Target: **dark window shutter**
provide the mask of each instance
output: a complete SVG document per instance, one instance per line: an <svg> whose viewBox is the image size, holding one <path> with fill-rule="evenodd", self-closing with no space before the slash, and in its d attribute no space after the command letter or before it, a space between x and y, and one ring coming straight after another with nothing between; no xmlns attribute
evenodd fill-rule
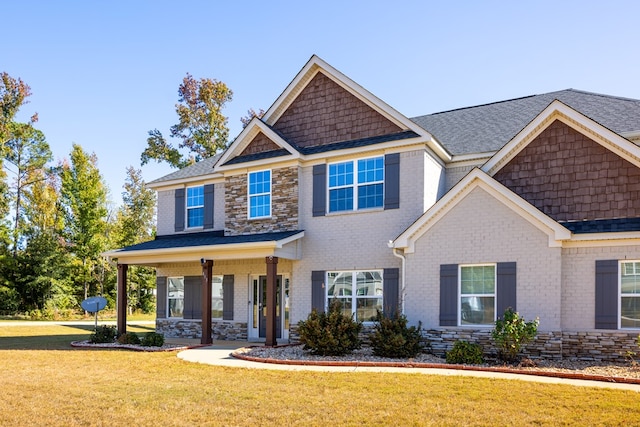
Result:
<svg viewBox="0 0 640 427"><path fill-rule="evenodd" d="M212 229L214 226L214 184L204 185L204 218L203 229Z"/></svg>
<svg viewBox="0 0 640 427"><path fill-rule="evenodd" d="M183 319L202 319L201 294L201 290L202 276L188 276L184 278L184 306Z"/></svg>
<svg viewBox="0 0 640 427"><path fill-rule="evenodd" d="M175 232L183 231L185 227L185 188L175 189Z"/></svg>
<svg viewBox="0 0 640 427"><path fill-rule="evenodd" d="M233 320L234 316L234 275L223 275L223 320Z"/></svg>
<svg viewBox="0 0 640 427"><path fill-rule="evenodd" d="M319 312L325 312L325 271L312 271L312 275L311 279L312 283L312 309L315 309Z"/></svg>
<svg viewBox="0 0 640 427"><path fill-rule="evenodd" d="M383 269L383 309L385 316L392 317L399 312L399 269L397 268Z"/></svg>
<svg viewBox="0 0 640 427"><path fill-rule="evenodd" d="M324 216L326 211L326 164L321 164L313 166L313 216Z"/></svg>
<svg viewBox="0 0 640 427"><path fill-rule="evenodd" d="M510 307L515 311L517 311L516 302L516 263L514 262L497 263L497 292L496 317L501 318L505 310Z"/></svg>
<svg viewBox="0 0 640 427"><path fill-rule="evenodd" d="M440 266L440 313L439 318L440 322L440 326L457 326L458 318L458 264L446 264Z"/></svg>
<svg viewBox="0 0 640 427"><path fill-rule="evenodd" d="M618 267L619 265L618 260L596 260L595 294L595 329L618 329Z"/></svg>
<svg viewBox="0 0 640 427"><path fill-rule="evenodd" d="M384 205L384 209L398 209L400 206L400 153L394 153L385 155L385 169L384 174L385 178L384 187L385 196Z"/></svg>
<svg viewBox="0 0 640 427"><path fill-rule="evenodd" d="M160 277L156 277L156 307L157 305L156 316L158 318L166 318L167 298L167 277L158 276Z"/></svg>

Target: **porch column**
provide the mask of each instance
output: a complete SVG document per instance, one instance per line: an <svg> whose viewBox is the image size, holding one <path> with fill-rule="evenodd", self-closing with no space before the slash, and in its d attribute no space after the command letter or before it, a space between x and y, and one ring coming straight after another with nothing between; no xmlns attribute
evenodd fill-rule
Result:
<svg viewBox="0 0 640 427"><path fill-rule="evenodd" d="M276 307L277 285L277 271L278 257L268 256L266 258L267 274L267 290L266 303L267 307L266 326L266 337L265 346L273 346L277 345L276 318Z"/></svg>
<svg viewBox="0 0 640 427"><path fill-rule="evenodd" d="M122 264L118 263L117 266L117 331L119 335L126 333L127 300L127 278L128 264Z"/></svg>
<svg viewBox="0 0 640 427"><path fill-rule="evenodd" d="M202 271L202 289L201 293L202 305L202 329L201 344L212 344L212 278L213 260L207 260L201 259Z"/></svg>

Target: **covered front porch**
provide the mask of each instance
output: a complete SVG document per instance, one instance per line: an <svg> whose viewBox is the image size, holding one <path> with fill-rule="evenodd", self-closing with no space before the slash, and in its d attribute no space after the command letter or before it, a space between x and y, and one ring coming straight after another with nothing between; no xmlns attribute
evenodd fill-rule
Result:
<svg viewBox="0 0 640 427"><path fill-rule="evenodd" d="M267 346L276 346L283 319L281 307L284 302L282 296L287 286L287 296L290 275L279 273L278 266L283 260L292 261L301 259L301 238L305 235L302 230L285 232L267 233L237 236L224 236L222 232L207 232L161 236L152 241L104 253L110 259L118 262L117 333L126 333L128 265L141 265L155 267L157 271L169 272L166 276L158 277L157 299L159 318L162 314L170 320L172 314L169 309L170 294L161 295L160 286L161 280L167 280L179 266L189 266L189 276L182 275L185 289L189 288L189 294L185 293L183 303L189 307L188 319L200 321L202 330L200 340L203 345L212 343L212 284L222 281L226 296L222 317L237 321L242 315L249 328L259 324ZM233 307L234 288L251 293L249 303L255 307L250 311L239 302L235 305L241 309L234 316ZM246 271L230 270L229 263L250 265ZM256 315L264 316L260 322ZM196 288L198 295L193 296ZM196 266L198 275L194 275Z"/></svg>

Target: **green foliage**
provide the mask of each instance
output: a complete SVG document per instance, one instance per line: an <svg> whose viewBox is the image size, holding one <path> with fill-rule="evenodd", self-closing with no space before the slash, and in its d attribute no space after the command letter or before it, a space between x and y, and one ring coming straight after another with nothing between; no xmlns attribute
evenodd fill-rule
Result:
<svg viewBox="0 0 640 427"><path fill-rule="evenodd" d="M121 344L130 344L137 345L141 344L141 341L138 335L134 332L128 332L130 333L125 333L120 335L117 339L117 342Z"/></svg>
<svg viewBox="0 0 640 427"><path fill-rule="evenodd" d="M164 336L161 334L154 332L150 332L146 334L142 340L141 344L144 346L156 347L160 347L164 345Z"/></svg>
<svg viewBox="0 0 640 427"><path fill-rule="evenodd" d="M90 335L89 341L92 343L112 343L116 341L117 331L115 326L102 325L97 327L95 331Z"/></svg>
<svg viewBox="0 0 640 427"><path fill-rule="evenodd" d="M223 82L212 79L204 79L196 80L188 72L178 90L179 102L175 107L179 122L170 128L170 137L182 139L178 148L173 147L157 129L148 132L147 145L141 156L141 165L145 165L150 160L169 163L173 167L182 168L208 157L215 155L217 151L225 149L228 138L227 118L222 114L222 110L227 102L231 101L233 93ZM188 154L184 155L179 151L184 148L188 149Z"/></svg>
<svg viewBox="0 0 640 427"><path fill-rule="evenodd" d="M362 329L362 323L354 320L353 317L343 314L341 304L335 298L330 305L328 312L319 312L314 309L305 321L298 322L298 329L300 336L300 341L304 344L304 348L308 350L313 354L325 356L340 356L351 353L355 349L359 348L361 344L358 336Z"/></svg>
<svg viewBox="0 0 640 427"><path fill-rule="evenodd" d="M392 317L385 317L382 312L378 310L376 318L377 323L370 338L373 353L377 356L395 358L411 358L416 356L422 351L421 340L421 322L416 326L407 327L408 322L406 316L396 311Z"/></svg>
<svg viewBox="0 0 640 427"><path fill-rule="evenodd" d="M492 332L492 336L496 344L498 351L498 357L507 362L516 362L522 347L535 338L539 322L537 318L533 321L527 323L519 314L509 307L505 311L502 318L498 319Z"/></svg>
<svg viewBox="0 0 640 427"><path fill-rule="evenodd" d="M446 353L446 362L452 364L481 364L484 362L483 357L483 352L482 347L478 344L465 341L456 341L452 349Z"/></svg>
<svg viewBox="0 0 640 427"><path fill-rule="evenodd" d="M69 254L73 257L71 272L77 297L85 298L92 293L106 293L103 287L107 277L109 266L100 254L106 249L107 211L107 192L98 168L95 154L89 155L78 145L74 143L70 157L71 163L62 165L60 174L61 180L60 201L64 216L64 227L62 232Z"/></svg>

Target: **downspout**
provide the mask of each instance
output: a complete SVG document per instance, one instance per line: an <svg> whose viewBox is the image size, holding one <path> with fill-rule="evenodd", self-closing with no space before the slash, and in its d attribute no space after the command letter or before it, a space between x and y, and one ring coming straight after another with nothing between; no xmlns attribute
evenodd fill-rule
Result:
<svg viewBox="0 0 640 427"><path fill-rule="evenodd" d="M398 253L396 249L393 246L393 241L388 241L388 247L392 249L394 256L402 260L401 265L402 265L401 272L401 314L404 315L405 313L405 280L406 262L406 258L402 253Z"/></svg>

